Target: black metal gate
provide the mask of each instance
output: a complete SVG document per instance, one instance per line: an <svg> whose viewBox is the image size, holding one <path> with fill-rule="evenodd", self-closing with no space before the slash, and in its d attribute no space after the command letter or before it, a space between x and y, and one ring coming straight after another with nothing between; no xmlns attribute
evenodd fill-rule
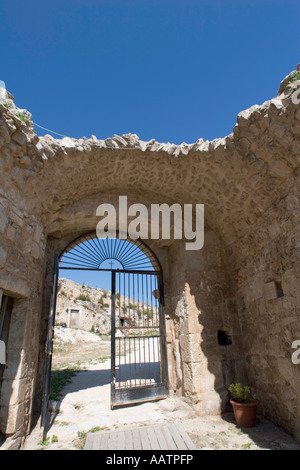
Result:
<svg viewBox="0 0 300 470"><path fill-rule="evenodd" d="M44 436L46 431L48 401L49 397L53 336L58 278L60 270L106 271L111 273L111 408L132 403L137 403L166 397L168 392L167 354L166 345L162 272L158 261L150 249L143 242L120 239L100 239L93 233L74 240L60 256L55 256L53 275L53 290L51 300L46 348L46 354L41 424L44 428ZM120 269L112 269L113 264L119 264Z"/></svg>
<svg viewBox="0 0 300 470"><path fill-rule="evenodd" d="M41 425L44 429L43 435L45 438L47 431L48 406L50 391L51 369L52 360L53 340L53 335L55 318L56 308L57 290L59 270L58 257L59 256L55 255L54 260L53 272L52 289L50 304L49 316L48 323L48 328L45 351L44 379L44 384L42 400L41 417Z"/></svg>
<svg viewBox="0 0 300 470"><path fill-rule="evenodd" d="M167 375L165 328L163 305L163 297L161 273L150 271L116 271L112 270L111 334L111 408L131 403L147 401L166 397L168 384Z"/></svg>

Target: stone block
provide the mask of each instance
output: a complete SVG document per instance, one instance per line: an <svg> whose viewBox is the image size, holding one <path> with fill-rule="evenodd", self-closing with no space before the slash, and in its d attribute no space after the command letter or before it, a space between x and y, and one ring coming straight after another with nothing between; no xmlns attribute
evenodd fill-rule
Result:
<svg viewBox="0 0 300 470"><path fill-rule="evenodd" d="M179 339L181 351L181 357L183 362L199 362L204 359L204 355L201 348L201 338L199 334L182 334Z"/></svg>
<svg viewBox="0 0 300 470"><path fill-rule="evenodd" d="M21 429L24 425L26 418L28 419L28 415L27 411L28 407L28 402L24 402L17 405L8 406L10 407L4 406L0 406L0 431L4 434L14 434Z"/></svg>
<svg viewBox="0 0 300 470"><path fill-rule="evenodd" d="M26 341L31 340L31 338L28 334L28 314L27 316L28 308L27 301L22 301L20 300L15 302L12 313L11 318L9 337L7 347L8 354L9 350L22 349Z"/></svg>
<svg viewBox="0 0 300 470"><path fill-rule="evenodd" d="M17 405L24 402L26 395L28 379L24 378L23 379L11 380L3 379L1 389L1 395L0 406L8 406Z"/></svg>
<svg viewBox="0 0 300 470"><path fill-rule="evenodd" d="M6 366L3 377L9 380L14 380L23 378L27 375L28 369L29 364L27 355L25 350L19 349L9 349L8 354L8 358Z"/></svg>
<svg viewBox="0 0 300 470"><path fill-rule="evenodd" d="M29 297L30 293L30 288L29 283L25 280L18 277L14 274L5 272L0 270L0 287L9 295L13 297Z"/></svg>
<svg viewBox="0 0 300 470"><path fill-rule="evenodd" d="M4 233L7 227L9 219L7 209L1 205L0 206L0 233Z"/></svg>
<svg viewBox="0 0 300 470"><path fill-rule="evenodd" d="M12 139L17 143L20 145L22 145L26 144L28 139L26 133L19 130L12 135Z"/></svg>
<svg viewBox="0 0 300 470"><path fill-rule="evenodd" d="M208 366L208 360L203 361L198 363L185 363L183 366L183 373L184 391L193 394L200 394L215 389L215 375L209 371Z"/></svg>
<svg viewBox="0 0 300 470"><path fill-rule="evenodd" d="M7 258L7 252L3 249L5 248L0 247L0 268L3 268L5 266Z"/></svg>

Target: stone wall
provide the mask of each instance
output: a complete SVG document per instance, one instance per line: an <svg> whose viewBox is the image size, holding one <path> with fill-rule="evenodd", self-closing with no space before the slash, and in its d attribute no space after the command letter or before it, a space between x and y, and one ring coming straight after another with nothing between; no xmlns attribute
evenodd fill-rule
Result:
<svg viewBox="0 0 300 470"><path fill-rule="evenodd" d="M236 289L228 268L224 243L210 230L205 230L205 249L195 252L185 251L183 246L178 243L170 248L170 256L172 260L171 277L169 281L172 287L167 304L172 341L169 361L171 373L171 382L176 393L190 399L199 414L216 414L225 410L228 399L228 386L233 382L240 381L247 382L243 347L238 317L236 293ZM223 344L218 337L219 332L225 333L231 340L231 344ZM166 289L168 293L168 283Z"/></svg>
<svg viewBox="0 0 300 470"><path fill-rule="evenodd" d="M282 193L263 216L239 242L236 248L238 288L240 303L239 316L246 357L249 380L256 389L263 413L274 421L300 437L300 408L299 401L300 379L300 367L291 362L293 340L300 338L300 217L300 177L298 170L288 181Z"/></svg>
<svg viewBox="0 0 300 470"><path fill-rule="evenodd" d="M155 240L151 245L162 266L164 275L170 384L171 391L190 399L199 413L216 413L223 409L227 399L226 390L230 381L247 380L254 386L261 402L261 411L299 437L300 366L292 365L290 346L299 336L299 201L300 127L300 106L292 98L299 83L291 81L293 73L283 80L277 97L240 113L233 131L229 136L209 142L199 139L196 143L176 145L151 141L143 142L136 135L128 134L100 140L95 137L77 139L54 139L50 136L38 137L34 131L30 113L16 108L11 96L0 109L0 291L14 298L10 335L7 347L8 359L1 389L0 431L19 439L29 432L33 409L39 414L42 389L45 348L53 268L53 253L60 254L70 242L78 236L96 230L96 207L103 202L115 203L119 195L127 195L130 201L149 205L155 203L205 204L206 235L204 248L197 253L187 252L183 243L176 240ZM232 344L220 345L218 339L218 330L232 339Z"/></svg>
<svg viewBox="0 0 300 470"><path fill-rule="evenodd" d="M24 177L22 173L27 158L25 151L26 146L35 145L38 139L34 132L16 115L12 113L8 115L6 110L0 105L1 110L0 129L0 171L1 175L0 194L0 285L4 294L14 298L7 348L7 361L1 388L0 411L0 431L7 435L14 435L15 438L21 437L29 430L38 359L39 341L40 314L42 301L44 273L44 259L46 243L46 238L43 226L32 210L31 199L26 197Z"/></svg>

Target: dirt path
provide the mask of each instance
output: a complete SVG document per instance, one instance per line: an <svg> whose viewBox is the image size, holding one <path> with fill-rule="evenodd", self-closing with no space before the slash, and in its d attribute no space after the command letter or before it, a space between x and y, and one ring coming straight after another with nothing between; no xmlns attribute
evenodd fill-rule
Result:
<svg viewBox="0 0 300 470"><path fill-rule="evenodd" d="M188 405L177 399L169 399L158 402L145 403L140 405L112 410L110 408L110 359L103 362L90 364L86 370L78 372L63 390L63 395L59 407L59 412L56 417L54 423L51 427L48 434L50 438L48 445L41 445L41 432L38 427L27 440L25 449L37 449L42 447L53 450L60 449L77 449L81 447L86 434L89 430L116 429L154 423L168 419L179 419L193 417L194 413Z"/></svg>

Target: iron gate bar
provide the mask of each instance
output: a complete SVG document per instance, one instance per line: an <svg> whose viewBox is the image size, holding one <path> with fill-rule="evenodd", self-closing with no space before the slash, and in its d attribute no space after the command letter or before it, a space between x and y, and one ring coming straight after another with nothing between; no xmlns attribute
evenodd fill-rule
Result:
<svg viewBox="0 0 300 470"><path fill-rule="evenodd" d="M115 340L114 342L115 336L115 271L112 270L111 273L111 408L113 408L113 404L115 401L115 365L116 367L115 360Z"/></svg>
<svg viewBox="0 0 300 470"><path fill-rule="evenodd" d="M45 438L47 433L48 405L50 392L51 372L52 359L53 345L53 336L55 320L57 293L59 271L58 260L58 255L55 255L54 258L53 275L52 286L52 290L48 323L48 330L46 342L45 353L44 380L43 394L42 398L41 415L41 421L40 423L43 428L43 438Z"/></svg>
<svg viewBox="0 0 300 470"><path fill-rule="evenodd" d="M160 265L156 261L151 251L145 244L138 240L131 242L126 239L112 238L106 238L100 239L94 234L83 236L71 243L65 252L61 256L62 264L74 267L100 268L102 263L110 259L114 259L121 263L123 268L127 268L144 269L149 266Z"/></svg>
<svg viewBox="0 0 300 470"><path fill-rule="evenodd" d="M129 378L126 373L126 366L124 369L124 374L120 369L118 376L119 380L116 383L116 388L120 389L125 387L120 384L124 383L134 381L134 387L138 388L148 384L153 384L152 379L156 382L162 382L162 378L161 373L157 374L157 364L161 364L161 354L160 349L155 350L155 342L152 340L152 345L153 349L152 353L153 361L151 362L147 361L145 347L144 350L144 354L142 354L141 342L145 344L146 340L152 339L160 340L160 334L155 336L148 337L142 336L138 336L122 338L116 338L118 344L116 356L118 359L118 363L119 367L123 365L130 365L130 373ZM132 364L131 362L122 364L121 358L122 354L122 342L124 343L123 350L126 354L126 341L128 339L134 342L134 361ZM144 381L137 384L137 379L136 372L147 372L145 368L141 369L143 365L148 365L148 377L139 377ZM148 351L150 357L151 355L150 344L149 342ZM138 343L139 348L136 350L136 340L139 340ZM134 373L132 373L131 365L134 369ZM153 369L153 376L149 375L152 371Z"/></svg>
<svg viewBox="0 0 300 470"><path fill-rule="evenodd" d="M60 266L59 269L62 270L70 270L91 271L101 271L112 272L112 271L124 273L132 273L143 274L156 275L160 275L162 274L158 271L150 270L132 270L124 269L124 270L108 268L85 268L77 267L77 268L66 266Z"/></svg>
<svg viewBox="0 0 300 470"><path fill-rule="evenodd" d="M111 270L112 280L112 290L111 294L112 302L112 313L111 324L112 342L111 409L130 403L160 399L166 397L168 392L168 385L166 357L165 327L163 310L162 273L155 271ZM116 330L123 332L131 330L132 336L116 337ZM137 334L137 332L142 330L150 332L144 335ZM154 289L160 293L157 299L154 294ZM118 292L118 306L116 309L116 296Z"/></svg>
<svg viewBox="0 0 300 470"><path fill-rule="evenodd" d="M48 405L53 342L53 333L56 305L58 279L60 270L111 272L112 292L112 303L111 326L112 337L111 378L111 408L125 404L166 398L168 391L168 376L166 346L164 308L163 281L160 263L150 248L139 240L131 242L127 240L113 239L99 239L94 233L79 237L75 240L59 255L55 255L53 274L52 291L48 324L48 335L46 345L46 354L41 416L41 423L44 438L47 434ZM157 359L160 359L160 383L137 383L138 378L134 376L134 385L129 388L116 388L116 357L115 340L116 325L115 321L116 313L116 273L120 275L131 274L137 276L137 287L138 295L137 300L138 310L142 306L142 326L134 325L134 329L159 329L160 335L137 335L130 337L129 341L134 340L134 364L139 364L136 359L141 359L143 352L145 361L140 363L145 365L146 349L139 348L137 356L136 342L146 341L152 338L153 356L155 360L154 340L160 343L157 349ZM153 326L154 318L153 310L154 306L151 301L151 323L148 318L148 324L145 324L145 303L149 312L149 287L146 280L150 278L150 288L152 293L153 283L157 282L157 288L160 298L155 300L156 321L160 321L158 326ZM122 265L122 269L100 268L101 263L109 259L116 259ZM86 261L88 259L86 266L78 265L78 259ZM142 276L141 292L138 280L138 276ZM146 260L141 270L142 255ZM124 355L126 352L126 343L127 336L124 340ZM76 257L71 253L76 248ZM126 326L120 329L127 330L131 328ZM126 261L124 265L119 257ZM64 255L68 255L67 263ZM151 355L148 341L149 356ZM91 255L96 252L96 258ZM120 347L122 341L118 339ZM92 246L92 251L87 250ZM143 275L146 281L144 284ZM104 244L99 242L104 240ZM137 254L137 250L142 252ZM150 269L145 269L150 265ZM86 242L87 246L82 244ZM133 294L135 290L133 286Z"/></svg>
<svg viewBox="0 0 300 470"><path fill-rule="evenodd" d="M59 256L61 271L72 271L111 272L111 407L113 408L121 404L145 401L159 397L166 397L168 392L167 362L165 330L163 287L161 266L152 250L139 240L111 238L99 239L95 233L79 237L71 243L65 251ZM115 260L120 263L120 268L107 268L101 263ZM124 338L116 337L117 330L124 334Z"/></svg>

